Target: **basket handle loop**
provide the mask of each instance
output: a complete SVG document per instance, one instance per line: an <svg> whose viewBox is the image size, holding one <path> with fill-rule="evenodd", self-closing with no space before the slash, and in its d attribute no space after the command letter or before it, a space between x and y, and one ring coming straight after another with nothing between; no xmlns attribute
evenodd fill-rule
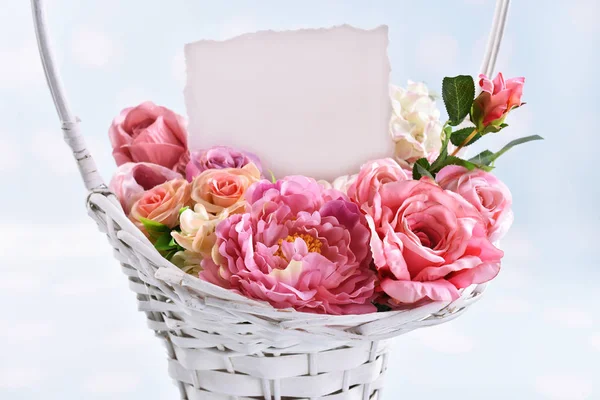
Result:
<svg viewBox="0 0 600 400"><path fill-rule="evenodd" d="M480 70L480 73L484 74L490 78L493 73L504 32L510 4L510 0L497 0L491 29L489 34L488 41Z"/></svg>
<svg viewBox="0 0 600 400"><path fill-rule="evenodd" d="M60 78L54 62L46 28L46 24L44 12L42 5L42 0L31 0L34 23L38 47L46 78L58 115L60 119L65 141L71 149L78 165L79 171L87 190L92 191L96 191L107 188L98 171L94 160L87 148L83 137L80 132L79 125L79 119L73 115L68 105Z"/></svg>

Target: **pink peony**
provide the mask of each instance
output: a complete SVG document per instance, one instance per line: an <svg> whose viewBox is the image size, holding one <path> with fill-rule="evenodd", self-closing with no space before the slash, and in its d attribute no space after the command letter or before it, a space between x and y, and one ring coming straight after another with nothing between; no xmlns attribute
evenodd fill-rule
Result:
<svg viewBox="0 0 600 400"><path fill-rule="evenodd" d="M402 168L401 168L397 162L390 158L377 160L368 162L362 166L356 179L348 189L348 195L352 201L359 205L365 205L372 206L375 201L379 201L380 197L379 191L382 186L387 183L411 179L410 175Z"/></svg>
<svg viewBox="0 0 600 400"><path fill-rule="evenodd" d="M187 137L186 122L183 117L164 107L158 106L151 102L145 102L136 107L124 109L114 120L109 131L109 135L113 149L113 155L118 166L128 162L147 162L157 164L182 173L185 172L185 167L189 159L187 144Z"/></svg>
<svg viewBox="0 0 600 400"><path fill-rule="evenodd" d="M209 149L192 152L189 163L186 168L186 178L191 182L196 176L205 171L211 169L241 168L252 162L261 172L261 165L258 157L251 153L238 151L234 149L224 146L216 146Z"/></svg>
<svg viewBox="0 0 600 400"><path fill-rule="evenodd" d="M263 180L251 186L246 196L250 204L249 212L230 216L218 225L216 231L217 239L212 258L203 260L201 278L220 286L235 290L251 298L266 301L278 309L292 307L300 311L333 314L355 314L372 312L376 309L371 303L375 286L375 274L368 268L371 261L369 249L369 230L357 206L351 202L339 191L325 189L313 179L294 175L274 183Z"/></svg>
<svg viewBox="0 0 600 400"><path fill-rule="evenodd" d="M182 208L192 205L190 197L191 188L188 182L184 179L176 179L157 186L145 192L143 196L132 206L129 217L145 234L149 235L142 222L142 218L154 221L167 226L172 229L179 224L179 213Z"/></svg>
<svg viewBox="0 0 600 400"><path fill-rule="evenodd" d="M170 180L183 178L181 174L159 165L148 163L135 163L129 162L119 166L109 185L110 190L114 193L120 201L125 213L128 214L132 206L146 191L151 189L158 185Z"/></svg>
<svg viewBox="0 0 600 400"><path fill-rule="evenodd" d="M506 116L512 109L521 105L521 99L525 78L520 77L504 80L503 75L499 72L493 81L484 75L480 74L479 86L483 89L479 96L474 100L473 107L473 122L480 128L486 127L490 125L498 126L503 123Z"/></svg>
<svg viewBox="0 0 600 400"><path fill-rule="evenodd" d="M465 167L451 165L443 168L436 176L436 180L442 188L452 191L460 195L473 205L481 214L485 220L488 231L488 236L492 242L501 239L506 233L510 227L513 221L513 214L511 209L512 199L511 194L507 186L492 174L479 169L468 171Z"/></svg>
<svg viewBox="0 0 600 400"><path fill-rule="evenodd" d="M372 207L362 206L372 232L371 245L375 265L380 277L384 301L393 306L405 306L428 300L449 301L459 298L459 289L492 280L499 271L503 253L488 240L485 222L475 207L458 195L427 181L406 180L383 184L379 190L380 197Z"/></svg>

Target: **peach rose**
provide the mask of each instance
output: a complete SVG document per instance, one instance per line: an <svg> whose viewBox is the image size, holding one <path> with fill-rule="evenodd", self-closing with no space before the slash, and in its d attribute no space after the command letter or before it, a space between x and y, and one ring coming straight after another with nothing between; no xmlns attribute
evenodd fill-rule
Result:
<svg viewBox="0 0 600 400"><path fill-rule="evenodd" d="M110 190L117 196L126 214L130 212L132 205L148 190L167 181L183 177L182 175L168 168L159 165L148 163L135 163L129 162L119 166L112 179L109 185Z"/></svg>
<svg viewBox="0 0 600 400"><path fill-rule="evenodd" d="M217 215L223 212L229 214L233 213L239 208L244 206L242 199L247 189L254 183L260 180L260 171L252 162L241 168L209 169L203 172L194 179L192 184L191 195L192 199L197 203L202 205L209 214Z"/></svg>
<svg viewBox="0 0 600 400"><path fill-rule="evenodd" d="M190 205L190 196L191 188L188 182L184 179L178 179L166 182L147 191L132 207L129 217L146 235L148 233L141 221L142 218L154 221L173 228L179 224L179 213L182 208Z"/></svg>

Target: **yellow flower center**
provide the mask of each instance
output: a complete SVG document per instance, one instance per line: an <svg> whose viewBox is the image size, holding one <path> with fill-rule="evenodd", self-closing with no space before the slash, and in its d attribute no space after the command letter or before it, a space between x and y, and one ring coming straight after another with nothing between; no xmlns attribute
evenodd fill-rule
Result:
<svg viewBox="0 0 600 400"><path fill-rule="evenodd" d="M277 243L280 248L273 254L280 257L285 258L282 251L281 246L284 240L288 242L292 243L298 238L302 239L306 244L309 252L315 252L320 254L321 252L322 242L318 239L308 234L304 233L297 233L292 235L288 235L285 239L279 239Z"/></svg>

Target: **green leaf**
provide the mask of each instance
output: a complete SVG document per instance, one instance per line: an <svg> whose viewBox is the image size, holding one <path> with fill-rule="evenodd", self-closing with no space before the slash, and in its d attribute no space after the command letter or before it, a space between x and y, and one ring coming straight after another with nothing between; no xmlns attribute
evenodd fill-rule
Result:
<svg viewBox="0 0 600 400"><path fill-rule="evenodd" d="M464 167L471 171L477 168L490 172L493 168L486 165L479 164L471 161L471 160L468 161L455 156L448 156L444 161L442 165L434 172L438 172L444 167L450 165L456 165Z"/></svg>
<svg viewBox="0 0 600 400"><path fill-rule="evenodd" d="M489 165L491 162L491 158L494 154L494 153L488 150L484 150L484 151L475 156L468 160L468 161L482 165Z"/></svg>
<svg viewBox="0 0 600 400"><path fill-rule="evenodd" d="M466 168L470 171L474 170L477 166L475 164L469 161L460 158L455 156L448 156L446 160L445 166L450 165L455 165L462 166Z"/></svg>
<svg viewBox="0 0 600 400"><path fill-rule="evenodd" d="M157 250L162 251L168 251L174 248L171 244L172 237L170 232L165 232L160 236L159 236L154 244L154 246Z"/></svg>
<svg viewBox="0 0 600 400"><path fill-rule="evenodd" d="M522 144L532 141L539 140L543 140L542 136L536 135L533 135L513 140L506 145L499 151L495 153L488 150L486 150L474 157L468 161L476 161L483 165L489 165L494 162L494 161L513 147Z"/></svg>
<svg viewBox="0 0 600 400"><path fill-rule="evenodd" d="M184 206L186 207L182 207L179 211L179 215L180 215L187 210L191 208L188 206Z"/></svg>
<svg viewBox="0 0 600 400"><path fill-rule="evenodd" d="M426 158L420 158L414 163L413 168L413 180L417 180L421 179L422 176L426 176L432 179L433 179L433 177L429 170L431 166Z"/></svg>
<svg viewBox="0 0 600 400"><path fill-rule="evenodd" d="M175 254L180 250L176 249L173 249L164 254L164 258L168 260L168 261L172 261L171 260Z"/></svg>
<svg viewBox="0 0 600 400"><path fill-rule="evenodd" d="M158 232L158 233L167 232L169 231L169 227L161 223L148 219L141 217L139 219L140 221L149 233Z"/></svg>
<svg viewBox="0 0 600 400"><path fill-rule="evenodd" d="M277 180L274 174L270 169L269 172L271 176L271 181L272 183L276 183Z"/></svg>
<svg viewBox="0 0 600 400"><path fill-rule="evenodd" d="M438 170L439 165L441 165L447 156L448 154L447 148L453 134L452 127L446 125L443 129L443 134L442 145L439 156L438 156L429 169L432 171Z"/></svg>
<svg viewBox="0 0 600 400"><path fill-rule="evenodd" d="M499 151L494 154L492 161L493 161L505 153L513 147L522 144L532 141L540 140L544 140L541 136L537 135L533 135L529 136L516 139L510 142L506 145Z"/></svg>
<svg viewBox="0 0 600 400"><path fill-rule="evenodd" d="M452 145L459 146L472 134L476 127L468 127L456 131L452 133L451 139ZM468 143L464 145L466 146L470 145L475 142L483 136L478 132Z"/></svg>
<svg viewBox="0 0 600 400"><path fill-rule="evenodd" d="M449 124L455 126L460 124L469 113L473 103L475 92L475 85L472 77L467 75L460 75L455 77L444 77L442 84L442 95L445 106L450 119Z"/></svg>

